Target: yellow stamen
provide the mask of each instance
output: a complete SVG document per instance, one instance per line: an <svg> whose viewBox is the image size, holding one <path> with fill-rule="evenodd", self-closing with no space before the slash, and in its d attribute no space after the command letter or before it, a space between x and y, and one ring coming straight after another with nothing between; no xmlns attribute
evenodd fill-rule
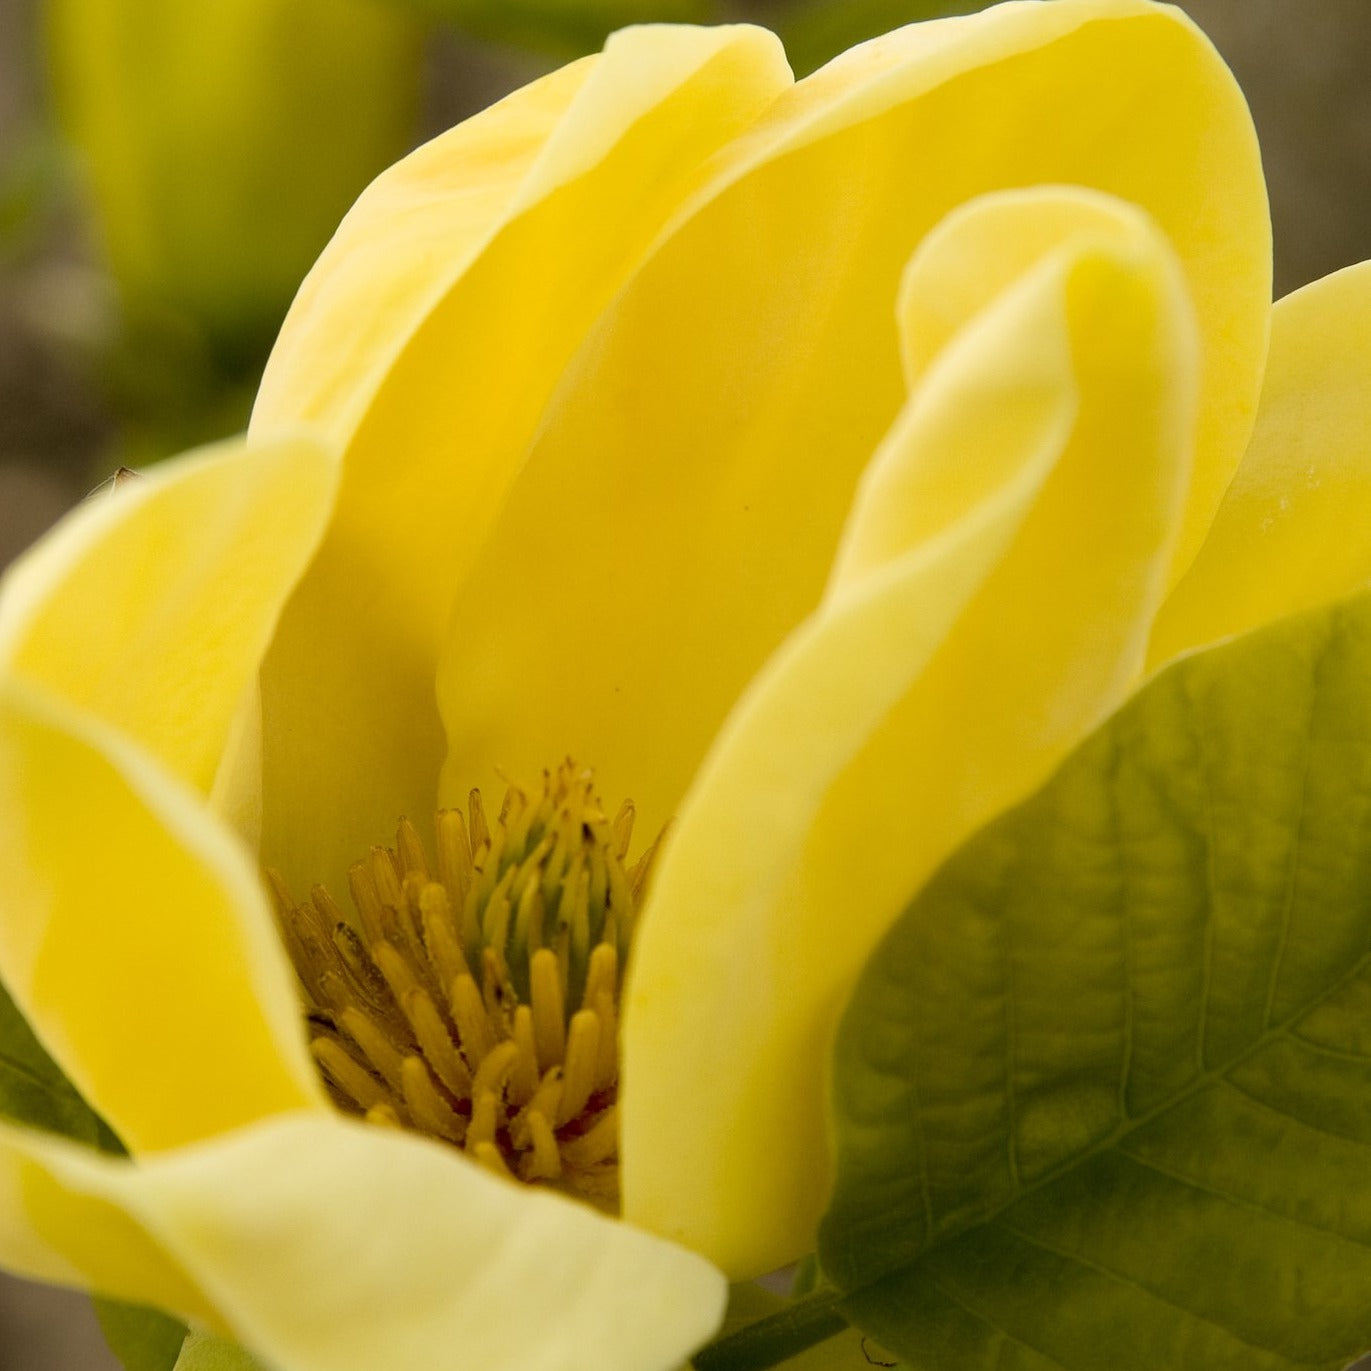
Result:
<svg viewBox="0 0 1371 1371"><path fill-rule="evenodd" d="M612 999L616 992L617 966L617 951L610 943L600 943L591 955L582 1007L596 1008L602 994L607 995Z"/></svg>
<svg viewBox="0 0 1371 1371"><path fill-rule="evenodd" d="M540 1111L529 1112L526 1120L531 1146L524 1168L524 1180L546 1179L551 1180L560 1176L562 1171L561 1156L556 1137L550 1124Z"/></svg>
<svg viewBox="0 0 1371 1371"><path fill-rule="evenodd" d="M498 1111L497 1100L494 1092L488 1090L474 1095L472 1119L467 1133L466 1142L467 1149L473 1151L482 1144L493 1142L498 1124Z"/></svg>
<svg viewBox="0 0 1371 1371"><path fill-rule="evenodd" d="M409 1056L402 1063L402 1080L405 1103L416 1126L423 1131L446 1139L455 1144L461 1144L466 1131L465 1123L442 1097L436 1088L422 1059L417 1056Z"/></svg>
<svg viewBox="0 0 1371 1371"><path fill-rule="evenodd" d="M472 1150L472 1154L477 1161L488 1170L504 1179L511 1180L515 1179L500 1151L493 1143L483 1142Z"/></svg>
<svg viewBox="0 0 1371 1371"><path fill-rule="evenodd" d="M392 1089L398 1092L401 1088L401 1071L402 1055L372 1019L358 1009L348 1008L339 1015L340 1024L361 1050L372 1065Z"/></svg>
<svg viewBox="0 0 1371 1371"><path fill-rule="evenodd" d="M561 985L561 968L556 954L547 948L540 948L533 956L530 965L533 1026L538 1062L544 1069L562 1062L565 1050L565 1013Z"/></svg>
<svg viewBox="0 0 1371 1371"><path fill-rule="evenodd" d="M347 917L321 885L300 905L274 873L270 883L282 934L300 979L313 1056L337 1104L381 1125L419 1130L459 1148L498 1175L557 1186L606 1206L617 1202L618 995L631 935L657 844L633 866L626 866L635 810L626 802L611 823L595 797L590 774L567 762L530 795L512 786L493 821L475 791L466 812L445 809L435 816L436 861L412 824L401 819L393 848L375 847L347 873L355 914Z"/></svg>
<svg viewBox="0 0 1371 1371"><path fill-rule="evenodd" d="M426 882L429 876L427 858L417 831L408 819L401 819L397 829L397 849L402 870L406 876L412 873L418 874Z"/></svg>
<svg viewBox="0 0 1371 1371"><path fill-rule="evenodd" d="M462 1049L468 1063L477 1064L493 1047L494 1041L481 992L472 976L460 975L452 984L450 991L450 1004L458 1031Z"/></svg>
<svg viewBox="0 0 1371 1371"><path fill-rule="evenodd" d="M585 1168L596 1166L616 1154L618 1145L618 1124L616 1107L610 1106L596 1121L589 1130L578 1138L563 1145L562 1152L569 1165Z"/></svg>
<svg viewBox="0 0 1371 1371"><path fill-rule="evenodd" d="M509 1087L512 1102L519 1106L528 1102L537 1088L539 1080L538 1067L531 1009L526 1005L519 1005L515 1013L513 1027L513 1039L517 1053L510 1075Z"/></svg>
<svg viewBox="0 0 1371 1371"><path fill-rule="evenodd" d="M450 984L458 975L471 974L457 935L448 894L444 886L437 883L428 883L420 896L421 921L424 941L441 984Z"/></svg>
<svg viewBox="0 0 1371 1371"><path fill-rule="evenodd" d="M511 1041L505 1041L490 1051L481 1062L473 1082L473 1095L479 1097L486 1092L497 1098L503 1090L518 1053L516 1045Z"/></svg>
<svg viewBox="0 0 1371 1371"><path fill-rule="evenodd" d="M472 1076L451 1038L431 997L421 988L415 988L406 998L403 1008L424 1056L444 1086L458 1099L468 1098L472 1084Z"/></svg>
<svg viewBox="0 0 1371 1371"><path fill-rule="evenodd" d="M600 1021L601 1029L595 1075L595 1090L600 1091L606 1090L613 1085L617 1077L617 1052L618 1028L614 997L610 993L602 991L597 995L594 1009Z"/></svg>
<svg viewBox="0 0 1371 1371"><path fill-rule="evenodd" d="M558 1116L558 1125L567 1123L579 1115L588 1101L594 1087L601 1023L593 1010L580 1010L573 1016L568 1035L563 1078L563 1094Z"/></svg>
<svg viewBox="0 0 1371 1371"><path fill-rule="evenodd" d="M382 1104L370 1109L365 1114L366 1123L393 1128L402 1128L404 1125L397 1111L389 1105Z"/></svg>
<svg viewBox="0 0 1371 1371"><path fill-rule="evenodd" d="M331 1039L320 1037L310 1043L312 1054L332 1083L347 1095L364 1112L388 1101L388 1092L365 1067L355 1061L341 1045Z"/></svg>

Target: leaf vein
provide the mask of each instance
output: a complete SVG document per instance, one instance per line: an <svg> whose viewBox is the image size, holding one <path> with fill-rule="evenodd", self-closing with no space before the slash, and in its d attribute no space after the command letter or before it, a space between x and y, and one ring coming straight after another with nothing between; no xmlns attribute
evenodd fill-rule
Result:
<svg viewBox="0 0 1371 1371"><path fill-rule="evenodd" d="M1212 992L1216 927L1215 912L1219 904L1219 893L1215 871L1214 836L1216 828L1213 791L1208 768L1209 761L1204 732L1199 726L1194 698L1187 679L1187 687L1184 692L1185 716L1189 725L1196 752L1196 770L1204 815L1204 867L1207 896L1203 939L1202 974L1196 1028L1196 1067L1203 1075L1208 1073L1206 1046L1210 1000Z"/></svg>
<svg viewBox="0 0 1371 1371"><path fill-rule="evenodd" d="M1262 1215L1295 1227L1337 1239L1364 1252L1371 1248L1371 1243L1363 1242L1337 1229L1303 1219L1269 1207L1249 1198L1229 1192L1165 1167L1139 1155L1125 1146L1119 1149L1128 1159L1145 1169L1206 1196L1242 1209Z"/></svg>
<svg viewBox="0 0 1371 1371"><path fill-rule="evenodd" d="M1270 1026L1275 1007L1281 974L1288 946L1300 873L1301 856L1304 842L1309 780L1313 749L1314 713L1318 699L1321 656L1317 654L1311 666L1311 678L1302 744L1299 798L1282 900L1281 918L1276 947L1274 951L1262 1021L1264 1030Z"/></svg>
<svg viewBox="0 0 1371 1371"><path fill-rule="evenodd" d="M1277 1349L1254 1342L1220 1320L1191 1308L1159 1290L1151 1288L1133 1277L1085 1257L1059 1248L1025 1231L1019 1229L1002 1218L998 1222L1007 1231L1033 1247L1135 1290L1146 1297L1206 1325L1214 1328L1251 1350L1284 1357ZM1319 1364L1291 1361L1291 1366L1316 1368Z"/></svg>
<svg viewBox="0 0 1371 1371"><path fill-rule="evenodd" d="M1006 1328L995 1319L975 1308L966 1298L950 1288L944 1281L935 1277L930 1280L931 1286L952 1303L1005 1340L1038 1356L1062 1371L1071 1371L1071 1368L1046 1351Z"/></svg>
<svg viewBox="0 0 1371 1371"><path fill-rule="evenodd" d="M1366 1146L1366 1139L1351 1133L1327 1127L1289 1113L1279 1107L1247 1090L1225 1076L1220 1080L1223 1085L1244 1097L1256 1106L1288 1122L1293 1122L1316 1133L1360 1146Z"/></svg>

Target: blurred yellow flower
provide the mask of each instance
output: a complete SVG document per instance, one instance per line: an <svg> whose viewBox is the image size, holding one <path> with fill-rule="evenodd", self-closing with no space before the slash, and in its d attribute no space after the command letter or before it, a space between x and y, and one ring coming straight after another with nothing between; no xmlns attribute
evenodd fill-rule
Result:
<svg viewBox="0 0 1371 1371"><path fill-rule="evenodd" d="M894 32L794 85L776 40L756 28L636 28L417 151L367 190L302 288L262 384L248 444L188 458L78 513L9 573L0 604L0 973L49 1049L134 1153L119 1163L17 1128L0 1131L0 1259L15 1269L161 1306L230 1334L285 1371L386 1371L395 1366L669 1368L717 1326L727 1275L750 1277L809 1250L829 1184L823 1094L829 1032L858 967L913 890L957 842L1032 786L1162 658L1360 582L1371 556L1349 500L1367 483L1349 436L1366 418L1368 272L1334 277L1278 308L1264 408L1257 414L1269 325L1270 237L1257 148L1242 98L1212 48L1177 11L1140 0L1052 0ZM330 883L405 815L572 757L594 766L602 791L635 798L641 833L675 819L642 913L622 1008L622 1223L557 1194L493 1178L451 1146L341 1117L316 1074L257 862L299 889ZM1309 549L1356 535L1344 559Z"/></svg>

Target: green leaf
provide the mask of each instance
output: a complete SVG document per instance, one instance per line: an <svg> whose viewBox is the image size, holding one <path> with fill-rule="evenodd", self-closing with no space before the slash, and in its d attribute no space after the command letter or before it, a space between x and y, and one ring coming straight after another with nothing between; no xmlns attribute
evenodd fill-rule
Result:
<svg viewBox="0 0 1371 1371"><path fill-rule="evenodd" d="M0 983L0 1117L114 1151L122 1150L112 1135L47 1054L5 988Z"/></svg>
<svg viewBox="0 0 1371 1371"><path fill-rule="evenodd" d="M126 1155L122 1142L87 1103L45 1051L2 983L0 983L0 1117L23 1125L58 1134L116 1155ZM162 1312L95 1296L95 1312L112 1351L128 1371L171 1371L187 1332L185 1326Z"/></svg>
<svg viewBox="0 0 1371 1371"><path fill-rule="evenodd" d="M187 1328L178 1321L154 1309L94 1297L93 1302L97 1317L109 1347L127 1371L173 1371L187 1338Z"/></svg>
<svg viewBox="0 0 1371 1371"><path fill-rule="evenodd" d="M917 898L867 965L841 1026L835 1057L837 1188L821 1234L820 1258L851 1319L918 1367L947 1371L1335 1371L1371 1345L1371 596L1363 594L1174 664L1076 751L1041 791L968 842Z"/></svg>
<svg viewBox="0 0 1371 1371"><path fill-rule="evenodd" d="M194 1332L187 1338L179 1359L175 1364L175 1371L265 1371L263 1365L235 1343L204 1332Z"/></svg>
<svg viewBox="0 0 1371 1371"><path fill-rule="evenodd" d="M422 76L424 26L400 7L363 0L224 0L195 8L194 23L183 0L50 0L43 6L55 109L84 169L99 241L125 302L136 310L180 317L216 351L216 361L237 376L253 370L300 281L346 210L368 181L413 144Z"/></svg>

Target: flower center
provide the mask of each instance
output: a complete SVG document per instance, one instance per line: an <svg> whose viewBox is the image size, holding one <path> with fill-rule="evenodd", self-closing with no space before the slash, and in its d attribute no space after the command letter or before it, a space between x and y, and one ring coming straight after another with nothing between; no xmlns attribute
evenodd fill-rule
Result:
<svg viewBox="0 0 1371 1371"><path fill-rule="evenodd" d="M594 794L592 774L567 762L532 796L510 785L498 818L488 822L479 791L471 791L468 813L444 809L435 816L435 863L411 823L401 819L394 848L377 847L347 873L356 918L348 920L322 885L297 904L275 872L270 874L283 936L302 985L313 1056L337 1105L372 1122L413 1129L453 1144L499 1174L563 1187L605 1206L618 1204L618 988L656 844L631 867L625 865L635 811L626 801L611 822Z"/></svg>

